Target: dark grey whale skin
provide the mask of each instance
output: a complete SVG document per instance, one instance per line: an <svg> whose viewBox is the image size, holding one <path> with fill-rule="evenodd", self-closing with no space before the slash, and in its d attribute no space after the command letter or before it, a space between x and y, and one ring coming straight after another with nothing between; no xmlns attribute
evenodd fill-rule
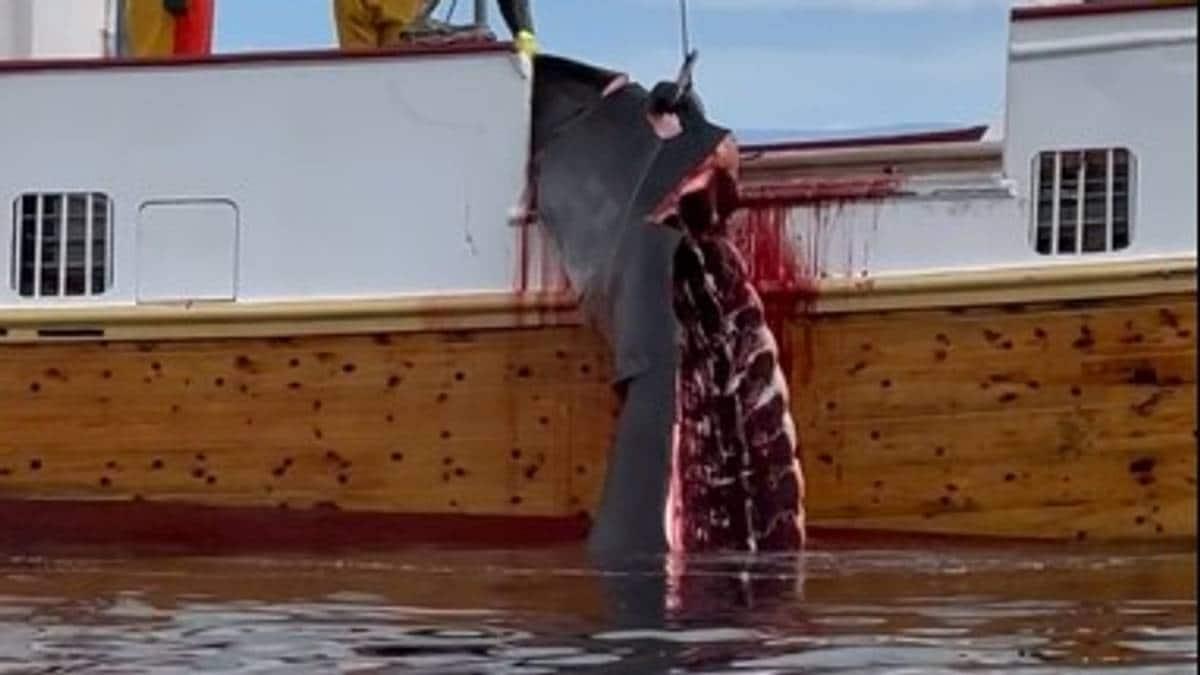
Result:
<svg viewBox="0 0 1200 675"><path fill-rule="evenodd" d="M664 526L676 409L676 374L679 363L678 325L673 308L673 262L683 235L679 230L649 222L649 214L713 153L730 132L707 122L696 99L688 94L677 111L685 132L669 140L659 139L647 121L648 112L673 93L670 83L662 83L652 92L630 82L605 96L601 92L620 75L555 56L539 56L535 62L534 79L531 181L538 218L561 252L568 275L586 313L608 340L615 363L615 387L623 399L602 496L589 538L589 549L598 561L619 562L632 557L665 553L668 548Z"/></svg>

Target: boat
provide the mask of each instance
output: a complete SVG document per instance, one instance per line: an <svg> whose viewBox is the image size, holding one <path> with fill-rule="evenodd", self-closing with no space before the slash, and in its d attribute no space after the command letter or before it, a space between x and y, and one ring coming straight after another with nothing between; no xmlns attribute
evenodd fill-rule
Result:
<svg viewBox="0 0 1200 675"><path fill-rule="evenodd" d="M531 72L506 43L477 40L366 53L270 52L134 61L108 57L103 1L73 22L46 22L46 4L17 0L2 18L34 39L1 39L0 202L9 205L11 235L0 239L0 545L149 543L183 547L394 546L425 539L506 545L571 541L585 537L601 497L618 406L608 345L583 316L554 243L522 207L528 186ZM883 535L1056 542L1191 541L1196 534L1196 6L1189 1L1136 1L1016 7L1011 16L1005 115L999 124L909 135L744 145L740 149L740 205L734 233L779 344L799 438L808 528L814 538Z"/></svg>

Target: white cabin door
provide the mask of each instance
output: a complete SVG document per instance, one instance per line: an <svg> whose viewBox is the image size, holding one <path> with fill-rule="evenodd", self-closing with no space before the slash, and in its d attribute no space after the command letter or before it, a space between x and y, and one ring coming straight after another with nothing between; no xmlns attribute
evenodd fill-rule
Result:
<svg viewBox="0 0 1200 675"><path fill-rule="evenodd" d="M198 201L146 203L139 210L137 235L137 298L139 303L174 303L196 301L230 301L235 300L238 217L236 206L231 201Z"/></svg>

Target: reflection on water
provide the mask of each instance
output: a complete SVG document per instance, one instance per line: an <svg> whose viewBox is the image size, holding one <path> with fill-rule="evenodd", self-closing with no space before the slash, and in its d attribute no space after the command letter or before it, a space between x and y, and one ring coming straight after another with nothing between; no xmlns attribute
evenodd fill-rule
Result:
<svg viewBox="0 0 1200 675"><path fill-rule="evenodd" d="M1195 552L1123 553L971 550L909 551L812 551L802 558L716 558L628 564L596 570L576 551L485 552L422 550L387 556L316 558L11 557L0 563L0 673L98 672L347 673L874 673L1069 673L1096 670L1142 674L1196 672Z"/></svg>

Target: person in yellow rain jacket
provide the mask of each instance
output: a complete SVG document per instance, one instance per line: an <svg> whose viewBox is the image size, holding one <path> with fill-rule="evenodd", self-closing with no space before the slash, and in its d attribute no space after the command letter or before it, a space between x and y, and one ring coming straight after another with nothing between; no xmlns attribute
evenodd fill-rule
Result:
<svg viewBox="0 0 1200 675"><path fill-rule="evenodd" d="M174 56L201 56L211 53L214 11L214 0L123 0L121 10L122 32L122 55L138 58L160 58Z"/></svg>
<svg viewBox="0 0 1200 675"><path fill-rule="evenodd" d="M367 49L398 46L404 44L407 32L417 20L425 16L436 0L334 0L334 10L340 46L345 49ZM528 0L498 0L502 14L518 49L521 53L531 56L538 50Z"/></svg>

